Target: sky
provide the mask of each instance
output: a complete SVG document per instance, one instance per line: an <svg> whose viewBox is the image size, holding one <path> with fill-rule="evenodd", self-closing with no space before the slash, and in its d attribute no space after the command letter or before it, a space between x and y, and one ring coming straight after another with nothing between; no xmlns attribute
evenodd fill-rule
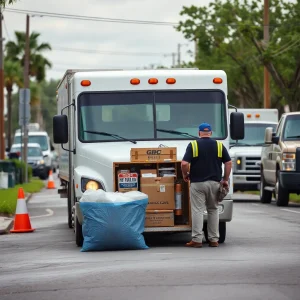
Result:
<svg viewBox="0 0 300 300"><path fill-rule="evenodd" d="M40 33L39 43L50 43L52 51L47 51L43 54L52 64L52 68L47 71L47 79L61 79L67 69L86 68L109 68L134 69L160 65L171 67L172 63L172 53L177 53L179 43L181 46L181 61L192 61L193 57L188 51L194 52L194 44L184 38L182 33L176 31L175 26L157 25L131 24L79 20L74 20L66 18L57 18L30 13L30 32L34 31ZM184 18L179 14L184 6L203 6L208 4L210 0L77 0L20 0L12 5L7 6L7 9L24 10L61 14L120 19L142 20L177 23ZM4 10L3 32L4 44L9 40L15 40L14 31L26 31L26 14L22 14Z"/></svg>

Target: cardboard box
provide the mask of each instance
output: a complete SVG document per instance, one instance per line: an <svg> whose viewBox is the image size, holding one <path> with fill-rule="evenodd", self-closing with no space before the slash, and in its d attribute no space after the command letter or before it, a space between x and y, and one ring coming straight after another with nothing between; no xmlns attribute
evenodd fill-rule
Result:
<svg viewBox="0 0 300 300"><path fill-rule="evenodd" d="M131 154L130 152L131 162L159 162L172 161L176 161L177 159L177 148L175 147L164 147L160 148L131 148Z"/></svg>
<svg viewBox="0 0 300 300"><path fill-rule="evenodd" d="M141 177L149 177L148 174L151 174L153 178L154 177L157 177L157 170L155 169L141 169L140 171Z"/></svg>
<svg viewBox="0 0 300 300"><path fill-rule="evenodd" d="M140 191L148 195L148 201L147 210L171 210L175 209L174 178L172 177L141 177L140 182L141 182L140 187Z"/></svg>
<svg viewBox="0 0 300 300"><path fill-rule="evenodd" d="M137 191L138 189L138 173L130 173L130 171L128 170L122 170L118 171L118 191L120 192Z"/></svg>
<svg viewBox="0 0 300 300"><path fill-rule="evenodd" d="M146 211L145 222L145 227L174 227L174 214L173 210L148 210Z"/></svg>

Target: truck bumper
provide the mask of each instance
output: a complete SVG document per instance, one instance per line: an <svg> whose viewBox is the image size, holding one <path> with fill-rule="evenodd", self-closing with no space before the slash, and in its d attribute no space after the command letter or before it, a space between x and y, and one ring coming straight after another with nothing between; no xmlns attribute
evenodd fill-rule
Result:
<svg viewBox="0 0 300 300"><path fill-rule="evenodd" d="M283 172L281 171L279 175L280 176L280 180L281 186L285 189L289 190L290 193L294 193L292 192L299 193L300 191L300 172Z"/></svg>
<svg viewBox="0 0 300 300"><path fill-rule="evenodd" d="M231 199L225 199L220 203L219 204L219 221L222 222L229 222L232 220L233 210L233 200ZM77 217L80 224L82 225L83 221L83 216L81 211L79 202L76 202L75 205L75 214ZM207 212L205 209L204 214L204 220L206 223L207 219Z"/></svg>
<svg viewBox="0 0 300 300"><path fill-rule="evenodd" d="M260 175L254 174L256 175L251 174L247 175L241 175L237 173L233 173L233 186L234 190L247 191L253 190L257 190L259 189L260 179Z"/></svg>
<svg viewBox="0 0 300 300"><path fill-rule="evenodd" d="M229 200L224 199L223 201L219 203L219 221L222 222L229 222L232 220L233 210L233 200L231 199L227 199ZM204 214L204 221L207 221L207 212L205 209Z"/></svg>

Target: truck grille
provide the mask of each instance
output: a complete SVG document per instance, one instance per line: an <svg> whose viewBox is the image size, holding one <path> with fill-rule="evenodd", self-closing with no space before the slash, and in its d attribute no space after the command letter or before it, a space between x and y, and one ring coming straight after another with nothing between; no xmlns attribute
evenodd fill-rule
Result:
<svg viewBox="0 0 300 300"><path fill-rule="evenodd" d="M260 161L262 159L259 157L245 157L245 170L247 171L251 171L251 173L260 173L260 168L256 163Z"/></svg>

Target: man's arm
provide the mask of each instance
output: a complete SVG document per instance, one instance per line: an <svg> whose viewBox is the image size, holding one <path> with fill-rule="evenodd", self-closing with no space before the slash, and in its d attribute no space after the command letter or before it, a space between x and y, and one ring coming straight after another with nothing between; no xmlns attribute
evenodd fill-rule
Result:
<svg viewBox="0 0 300 300"><path fill-rule="evenodd" d="M181 163L181 167L183 179L187 182L189 179L189 175L188 173L189 169L189 165L191 161L192 157L192 148L190 143L187 147L186 151Z"/></svg>
<svg viewBox="0 0 300 300"><path fill-rule="evenodd" d="M232 162L229 154L225 146L223 144L222 155L222 161L224 164L224 172L223 183L228 185L228 182L232 167Z"/></svg>
<svg viewBox="0 0 300 300"><path fill-rule="evenodd" d="M225 163L224 166L224 176L223 180L225 181L228 181L229 180L230 172L231 174L232 165L232 161L229 161Z"/></svg>

